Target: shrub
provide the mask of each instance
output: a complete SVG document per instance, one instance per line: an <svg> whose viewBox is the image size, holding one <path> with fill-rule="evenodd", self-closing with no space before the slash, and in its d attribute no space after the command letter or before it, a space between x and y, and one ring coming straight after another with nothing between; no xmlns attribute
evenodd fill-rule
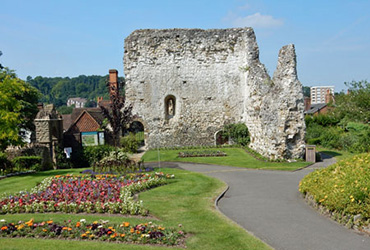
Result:
<svg viewBox="0 0 370 250"><path fill-rule="evenodd" d="M124 151L127 152L136 153L137 151L138 145L139 147L139 142L136 137L135 134L131 133L129 133L129 135L122 137L120 143L121 141L121 146Z"/></svg>
<svg viewBox="0 0 370 250"><path fill-rule="evenodd" d="M12 170L12 163L7 159L7 155L5 153L1 152L0 153L0 175L5 174L7 172L11 172Z"/></svg>
<svg viewBox="0 0 370 250"><path fill-rule="evenodd" d="M114 151L115 148L113 146L107 145L101 145L97 146L92 146L84 147L83 150L84 156L89 163L90 167L94 163L98 162L102 159L110 154L110 152Z"/></svg>
<svg viewBox="0 0 370 250"><path fill-rule="evenodd" d="M231 124L225 125L223 132L223 136L228 137L229 137L236 143L245 146L249 143L250 139L249 131L248 130L247 126L243 123L237 123L235 124Z"/></svg>
<svg viewBox="0 0 370 250"><path fill-rule="evenodd" d="M13 159L12 162L17 169L18 171L27 170L34 170L39 171L41 170L41 166L42 158L38 156L20 156Z"/></svg>
<svg viewBox="0 0 370 250"><path fill-rule="evenodd" d="M365 154L361 154L349 159L344 160L326 168L315 171L303 178L299 185L300 186L299 190L304 194L311 194L316 201L330 210L343 215L353 215L362 214L365 220L370 219L370 175L368 174L370 171L370 153Z"/></svg>

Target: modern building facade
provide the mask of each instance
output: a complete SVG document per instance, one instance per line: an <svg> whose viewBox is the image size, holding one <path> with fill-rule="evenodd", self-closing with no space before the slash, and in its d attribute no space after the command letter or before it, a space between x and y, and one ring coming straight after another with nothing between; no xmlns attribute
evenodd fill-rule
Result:
<svg viewBox="0 0 370 250"><path fill-rule="evenodd" d="M334 96L334 86L313 86L315 87L311 87L311 104L327 103L329 102L328 99L327 95Z"/></svg>

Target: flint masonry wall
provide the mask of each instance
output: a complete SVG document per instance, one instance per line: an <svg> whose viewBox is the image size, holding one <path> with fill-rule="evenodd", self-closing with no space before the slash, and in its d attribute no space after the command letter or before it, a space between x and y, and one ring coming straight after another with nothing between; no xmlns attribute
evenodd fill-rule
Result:
<svg viewBox="0 0 370 250"><path fill-rule="evenodd" d="M268 75L265 68L259 61L259 52L253 28L238 29L207 30L193 29L146 30L137 30L125 39L124 68L126 79L126 99L135 106L133 110L145 127L146 141L149 148L174 146L201 145L215 145L215 135L227 123L245 122L251 133L251 147L269 158L297 158L302 156L304 148L304 111L302 87L296 76L296 59L293 45L284 46L280 52L277 69L272 80Z"/></svg>

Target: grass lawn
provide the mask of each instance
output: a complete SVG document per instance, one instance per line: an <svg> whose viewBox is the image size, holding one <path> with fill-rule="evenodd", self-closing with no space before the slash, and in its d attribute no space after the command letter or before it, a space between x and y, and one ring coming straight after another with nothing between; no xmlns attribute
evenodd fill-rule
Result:
<svg viewBox="0 0 370 250"><path fill-rule="evenodd" d="M357 154L346 151L342 151L331 149L325 148L317 145L316 150L319 152L335 157L337 160L338 161L355 156Z"/></svg>
<svg viewBox="0 0 370 250"><path fill-rule="evenodd" d="M306 166L312 163L307 162L294 162L290 163L284 162L265 162L257 160L253 157L247 153L241 148L223 148L218 150L220 150L227 153L227 156L223 157L196 157L182 158L178 157L178 153L182 151L191 151L189 150L160 150L160 161L181 162L189 162L210 164L230 166L248 168L258 169L281 170L285 170L292 171ZM143 158L145 162L154 162L158 161L158 150L149 150L144 154Z"/></svg>
<svg viewBox="0 0 370 250"><path fill-rule="evenodd" d="M5 219L9 222L21 220L26 221L33 217L36 221L53 219L57 223L69 219L76 221L83 218L90 222L101 219L108 220L112 223L121 223L125 221L135 224L159 220L155 222L166 227L176 227L180 222L183 226L182 228L189 236L186 241L187 249L200 249L205 250L210 249L271 249L267 245L250 235L243 229L216 211L214 207L214 199L225 187L224 183L216 179L201 174L175 169L160 169L165 173L175 174L175 179L170 180L170 184L149 190L140 194L139 199L143 200L145 206L156 219L151 218L128 217L113 215L90 214L92 215L80 214L47 213L39 214L12 214L0 215L0 219ZM94 241L79 241L35 239L29 238L0 238L0 249L112 249L170 249L167 247L123 244ZM8 178L0 181L1 192L13 192L30 188L46 177L58 174L77 173L82 169L74 169L72 170L56 170L22 176Z"/></svg>

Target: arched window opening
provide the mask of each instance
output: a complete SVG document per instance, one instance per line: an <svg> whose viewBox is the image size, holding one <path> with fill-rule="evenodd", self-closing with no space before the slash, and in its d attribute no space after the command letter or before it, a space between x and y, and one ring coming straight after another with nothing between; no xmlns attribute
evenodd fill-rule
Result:
<svg viewBox="0 0 370 250"><path fill-rule="evenodd" d="M168 120L174 117L176 113L176 98L172 95L168 95L165 99L165 116L167 120Z"/></svg>

